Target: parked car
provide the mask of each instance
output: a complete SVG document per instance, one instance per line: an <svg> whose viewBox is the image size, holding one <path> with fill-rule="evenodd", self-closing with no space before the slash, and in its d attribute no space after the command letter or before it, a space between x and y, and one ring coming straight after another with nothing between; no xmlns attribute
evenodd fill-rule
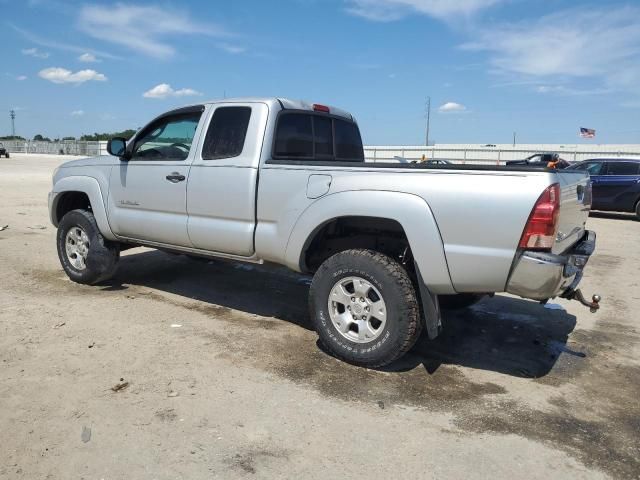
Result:
<svg viewBox="0 0 640 480"><path fill-rule="evenodd" d="M443 166L450 165L453 163L449 161L444 159L428 159L430 160L426 160L423 162L424 164L434 166L434 165L439 166Z"/></svg>
<svg viewBox="0 0 640 480"><path fill-rule="evenodd" d="M631 212L640 220L640 159L601 158L584 161L571 166L566 170L577 171L587 171L591 177L593 199L592 206L593 210Z"/></svg>
<svg viewBox="0 0 640 480"><path fill-rule="evenodd" d="M57 250L62 267L71 280L89 285L104 281L113 275L122 249L143 245L185 255L257 263L270 262L313 275L309 296L311 320L324 346L336 356L355 364L371 367L386 365L409 350L424 329L434 339L442 327L439 300L446 297L448 304L466 305L487 293L505 291L541 302L556 296L576 298L595 310L598 304L582 300L578 287L583 269L595 247L595 233L585 229L589 208L589 178L585 171L565 172L524 169L520 171L493 166L449 165L445 168L419 164L366 163L359 128L352 115L337 108L278 98L246 99L204 103L173 110L154 119L127 143L122 137L108 141L108 156L66 162L54 172L49 204L51 221L57 228ZM251 288L251 277L247 275L247 289Z"/></svg>
<svg viewBox="0 0 640 480"><path fill-rule="evenodd" d="M0 157L3 156L7 157L5 158L10 158L10 154L9 153L3 145L4 144L0 143Z"/></svg>
<svg viewBox="0 0 640 480"><path fill-rule="evenodd" d="M561 169L567 168L570 164L556 153L538 153L521 160L514 160L505 162L507 166L524 166Z"/></svg>

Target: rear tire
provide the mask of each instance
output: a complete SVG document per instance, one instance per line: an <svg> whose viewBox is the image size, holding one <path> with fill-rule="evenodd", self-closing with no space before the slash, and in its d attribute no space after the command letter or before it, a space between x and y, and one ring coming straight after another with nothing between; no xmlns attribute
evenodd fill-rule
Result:
<svg viewBox="0 0 640 480"><path fill-rule="evenodd" d="M418 301L414 287L405 269L396 261L382 253L363 249L352 249L335 254L323 263L314 275L310 289L310 309L313 324L325 349L335 356L349 363L366 367L380 367L388 364L399 358L411 348L419 337L422 327Z"/></svg>
<svg viewBox="0 0 640 480"><path fill-rule="evenodd" d="M65 272L72 281L83 284L95 284L106 280L112 277L116 270L120 252L118 244L105 239L100 232L93 214L89 211L77 209L65 214L59 224L57 234L57 248L60 261Z"/></svg>
<svg viewBox="0 0 640 480"><path fill-rule="evenodd" d="M638 200L638 202L636 203L635 212L636 218L639 222L640 220L640 200Z"/></svg>

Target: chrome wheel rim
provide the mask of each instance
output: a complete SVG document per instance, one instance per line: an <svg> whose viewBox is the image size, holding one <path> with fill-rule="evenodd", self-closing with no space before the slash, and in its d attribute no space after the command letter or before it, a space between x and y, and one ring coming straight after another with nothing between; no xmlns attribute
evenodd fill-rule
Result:
<svg viewBox="0 0 640 480"><path fill-rule="evenodd" d="M367 280L361 277L352 276L341 279L334 284L330 291L328 305L330 318L334 326L341 336L355 343L368 343L377 339L383 332L387 317L387 310L385 302L378 289Z"/></svg>
<svg viewBox="0 0 640 480"><path fill-rule="evenodd" d="M89 249L89 238L85 231L80 226L73 226L67 233L65 239L65 249L68 261L77 270L84 270L86 267L86 260Z"/></svg>

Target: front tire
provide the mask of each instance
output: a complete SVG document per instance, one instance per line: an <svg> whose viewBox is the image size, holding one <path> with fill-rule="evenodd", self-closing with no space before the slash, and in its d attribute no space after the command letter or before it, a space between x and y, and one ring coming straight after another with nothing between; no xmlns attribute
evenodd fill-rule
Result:
<svg viewBox="0 0 640 480"><path fill-rule="evenodd" d="M98 228L94 215L89 211L77 209L65 214L59 224L57 234L57 248L60 261L65 272L72 281L83 284L95 284L111 278L115 272L119 258L120 251L117 244L104 239Z"/></svg>
<svg viewBox="0 0 640 480"><path fill-rule="evenodd" d="M640 199L636 204L635 212L636 218L639 222L640 220Z"/></svg>
<svg viewBox="0 0 640 480"><path fill-rule="evenodd" d="M313 277L310 289L310 306L312 321L322 344L331 354L349 363L366 367L379 367L389 364L403 355L414 345L420 334L422 326L418 301L414 287L405 269L396 261L384 254L370 250L352 249L335 254L323 263Z"/></svg>

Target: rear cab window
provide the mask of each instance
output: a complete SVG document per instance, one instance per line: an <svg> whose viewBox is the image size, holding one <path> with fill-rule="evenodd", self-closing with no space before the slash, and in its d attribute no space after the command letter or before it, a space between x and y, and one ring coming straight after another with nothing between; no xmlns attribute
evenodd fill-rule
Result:
<svg viewBox="0 0 640 480"><path fill-rule="evenodd" d="M321 113L302 111L285 111L279 113L276 129L273 151L273 158L305 161L364 162L364 151L359 130L356 123L340 117Z"/></svg>

